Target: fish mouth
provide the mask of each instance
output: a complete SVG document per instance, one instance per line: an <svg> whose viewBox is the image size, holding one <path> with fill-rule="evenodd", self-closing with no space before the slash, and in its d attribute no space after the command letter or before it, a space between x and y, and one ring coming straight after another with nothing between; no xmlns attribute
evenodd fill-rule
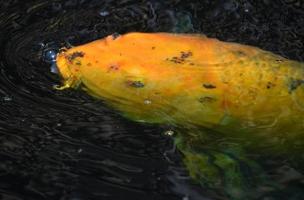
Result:
<svg viewBox="0 0 304 200"><path fill-rule="evenodd" d="M81 74L80 70L82 65L81 62L82 61L85 54L83 51L78 51L80 50L76 48L72 48L74 49L65 50L58 53L56 59L56 63L59 74L61 76L63 85L59 89L71 88L76 88L80 85L81 79L80 80Z"/></svg>
<svg viewBox="0 0 304 200"><path fill-rule="evenodd" d="M67 80L71 78L72 77L72 73L69 66L66 54L66 52L62 52L57 54L56 63L55 63L57 70L59 73L59 75L64 79L62 80Z"/></svg>
<svg viewBox="0 0 304 200"><path fill-rule="evenodd" d="M57 57L56 62L57 68L62 79L62 86L56 87L56 89L61 90L69 88L75 88L79 86L80 82L80 78L79 67L72 62L70 57L73 53L72 54L64 52L57 54Z"/></svg>

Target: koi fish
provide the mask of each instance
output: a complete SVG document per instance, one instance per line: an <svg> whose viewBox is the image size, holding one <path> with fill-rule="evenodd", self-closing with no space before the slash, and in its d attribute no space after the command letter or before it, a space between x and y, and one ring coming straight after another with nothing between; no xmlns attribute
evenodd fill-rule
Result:
<svg viewBox="0 0 304 200"><path fill-rule="evenodd" d="M178 133L175 137L176 145L184 156L184 162L191 176L205 187L216 189L224 188L224 194L233 199L249 199L249 192L244 185L245 176L242 172L240 162L245 163L256 173L263 173L261 167L249 158L246 152L253 152L275 157L284 156L304 161L302 155L304 144L304 64L299 62L290 60L267 51L255 47L234 43L224 42L197 34L143 33L130 33L123 35L114 34L93 42L61 51L57 56L57 65L64 84L56 89L78 88L103 101L129 119L140 122L162 124L168 124L176 128Z"/></svg>

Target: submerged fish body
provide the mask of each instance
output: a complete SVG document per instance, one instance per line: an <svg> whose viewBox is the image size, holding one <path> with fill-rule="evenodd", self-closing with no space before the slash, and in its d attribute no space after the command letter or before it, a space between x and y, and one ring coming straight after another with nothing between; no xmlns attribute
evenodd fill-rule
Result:
<svg viewBox="0 0 304 200"><path fill-rule="evenodd" d="M186 157L185 162L193 177L205 178L207 182L213 173L207 170L194 170L196 164L201 166L205 157L196 158L197 152L201 152L205 144L214 144L214 150L220 147L214 141L239 141L238 146L246 150L258 150L262 147L270 147L262 150L270 154L285 154L292 153L300 155L303 150L304 124L304 64L289 60L269 52L253 47L234 43L230 43L208 38L202 35L159 33L130 33L123 35L111 35L103 39L63 51L57 55L57 64L64 83L61 88L81 88L90 94L104 101L130 119L143 122L152 123L170 124L181 129L178 145ZM227 163L231 161L218 162L221 167L225 168ZM216 158L220 161L226 160L217 154ZM199 173L210 173L205 176Z"/></svg>

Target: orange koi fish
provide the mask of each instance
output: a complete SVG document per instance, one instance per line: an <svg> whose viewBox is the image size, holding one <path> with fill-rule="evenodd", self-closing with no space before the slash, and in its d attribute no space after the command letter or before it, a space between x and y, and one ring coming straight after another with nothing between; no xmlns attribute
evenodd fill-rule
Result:
<svg viewBox="0 0 304 200"><path fill-rule="evenodd" d="M260 167L247 156L248 151L275 157L284 156L294 157L296 161L303 160L302 155L304 144L304 64L299 62L290 60L255 47L233 43L224 42L196 34L146 33L130 33L123 35L111 35L99 40L60 52L57 56L57 65L64 84L57 89L79 88L96 97L103 100L111 107L132 120L149 123L168 124L175 127L177 131L176 142L177 146L183 154L185 163L192 177L206 187L215 188L224 188L225 194L233 199L249 199L249 191L245 187L243 174L238 160L253 168L256 173L262 173Z"/></svg>

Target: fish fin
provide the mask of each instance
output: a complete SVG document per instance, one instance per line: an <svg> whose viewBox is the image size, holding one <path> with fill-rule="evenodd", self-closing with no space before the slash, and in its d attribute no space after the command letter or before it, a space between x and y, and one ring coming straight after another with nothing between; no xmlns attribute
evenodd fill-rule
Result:
<svg viewBox="0 0 304 200"><path fill-rule="evenodd" d="M205 34L201 33L181 33L177 32L171 33L163 32L159 32L157 33L153 33L156 35L173 36L171 35L180 36L181 36L189 38L197 38L206 39L208 38Z"/></svg>
<svg viewBox="0 0 304 200"><path fill-rule="evenodd" d="M174 140L178 150L182 153L184 163L189 172L190 177L197 183L201 185L205 188L211 189L226 196L230 199L239 200L247 199L257 192L254 190L255 184L261 184L265 180L263 170L253 161L247 158L246 157L244 151L239 147L228 147L222 148L215 146L210 147L208 144L201 143L200 146L198 141L191 142L191 138L186 138L179 133ZM187 136L192 135L198 135L197 130L196 133L187 134ZM199 133L203 135L205 133Z"/></svg>
<svg viewBox="0 0 304 200"><path fill-rule="evenodd" d="M188 33L190 34L186 33L175 33L182 36L193 37L201 38L205 39L208 38L205 34L201 33Z"/></svg>

